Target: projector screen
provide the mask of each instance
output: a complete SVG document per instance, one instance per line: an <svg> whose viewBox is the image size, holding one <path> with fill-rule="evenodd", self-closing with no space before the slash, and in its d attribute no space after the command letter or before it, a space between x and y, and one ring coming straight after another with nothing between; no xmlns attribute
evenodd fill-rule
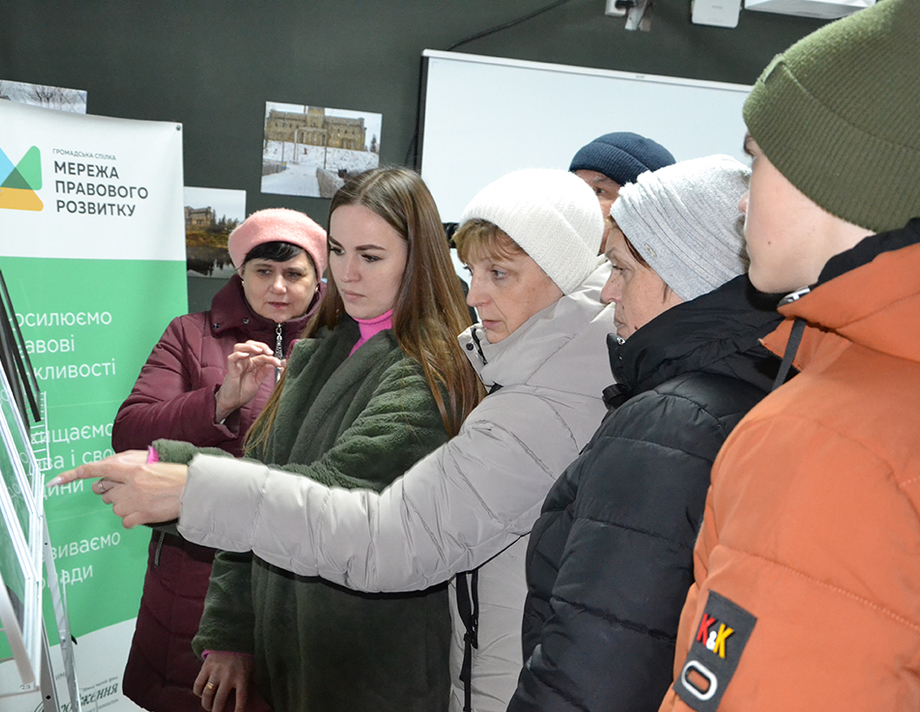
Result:
<svg viewBox="0 0 920 712"><path fill-rule="evenodd" d="M745 130L741 110L750 86L610 71L429 50L425 49L421 131L420 135L421 173L432 192L445 222L458 222L464 207L481 187L508 172L521 168L542 167L566 169L576 150L598 136L613 131L633 131L660 142L680 160L724 152L743 160L742 142Z"/></svg>

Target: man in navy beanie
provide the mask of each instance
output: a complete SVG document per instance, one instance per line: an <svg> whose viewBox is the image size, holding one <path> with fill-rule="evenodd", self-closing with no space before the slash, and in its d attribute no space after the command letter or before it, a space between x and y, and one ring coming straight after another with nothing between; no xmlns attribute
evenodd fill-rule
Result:
<svg viewBox="0 0 920 712"><path fill-rule="evenodd" d="M598 254L604 253L606 240L610 227L610 209L622 186L634 182L639 175L675 163L675 158L668 150L653 140L631 132L614 132L600 136L578 150L571 162L569 170L586 182L596 192L605 221L605 230Z"/></svg>

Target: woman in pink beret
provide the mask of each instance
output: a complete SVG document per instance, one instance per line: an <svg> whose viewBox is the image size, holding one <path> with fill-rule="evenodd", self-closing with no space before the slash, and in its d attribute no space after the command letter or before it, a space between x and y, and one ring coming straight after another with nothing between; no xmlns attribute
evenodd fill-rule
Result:
<svg viewBox="0 0 920 712"><path fill-rule="evenodd" d="M119 410L111 434L115 451L143 448L158 438L184 440L201 447L216 447L240 457L244 436L267 402L275 381L244 367L249 356L263 353L283 358L292 340L299 336L319 302L325 285L320 280L327 264L327 233L304 213L278 208L254 212L229 235L228 248L237 273L215 296L208 311L180 316L171 322L142 369L132 391ZM179 712L201 710L201 701L191 690L201 666L190 645L199 626L215 550L190 543L178 535L173 524L154 527L140 609L123 682L124 694L143 707L154 712Z"/></svg>

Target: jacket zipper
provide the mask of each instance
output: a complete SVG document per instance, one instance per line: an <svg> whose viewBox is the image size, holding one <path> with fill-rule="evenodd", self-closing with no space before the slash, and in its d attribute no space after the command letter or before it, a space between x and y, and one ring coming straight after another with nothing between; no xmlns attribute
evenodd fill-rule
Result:
<svg viewBox="0 0 920 712"><path fill-rule="evenodd" d="M154 562L154 568L157 568L159 566L161 551L165 540L166 534L165 532L160 532L158 541L155 553Z"/></svg>
<svg viewBox="0 0 920 712"><path fill-rule="evenodd" d="M276 339L274 356L280 360L283 356L283 325L280 323L276 323L275 331ZM280 377L280 369L276 367L275 372L275 382L277 383Z"/></svg>

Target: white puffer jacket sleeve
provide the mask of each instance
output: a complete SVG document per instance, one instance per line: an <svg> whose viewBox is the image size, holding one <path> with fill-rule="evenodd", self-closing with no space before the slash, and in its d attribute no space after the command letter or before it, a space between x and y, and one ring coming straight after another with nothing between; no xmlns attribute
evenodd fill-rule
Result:
<svg viewBox="0 0 920 712"><path fill-rule="evenodd" d="M454 574L479 566L529 532L551 483L574 457L584 436L573 434L569 423L580 409L597 423L597 399L565 393L557 400L545 388L507 387L487 397L468 417L459 435L426 457L382 492L329 488L306 478L254 463L200 455L191 462L178 530L192 542L231 551L252 551L265 561L302 575L317 576L364 592L419 590L450 579Z"/></svg>

